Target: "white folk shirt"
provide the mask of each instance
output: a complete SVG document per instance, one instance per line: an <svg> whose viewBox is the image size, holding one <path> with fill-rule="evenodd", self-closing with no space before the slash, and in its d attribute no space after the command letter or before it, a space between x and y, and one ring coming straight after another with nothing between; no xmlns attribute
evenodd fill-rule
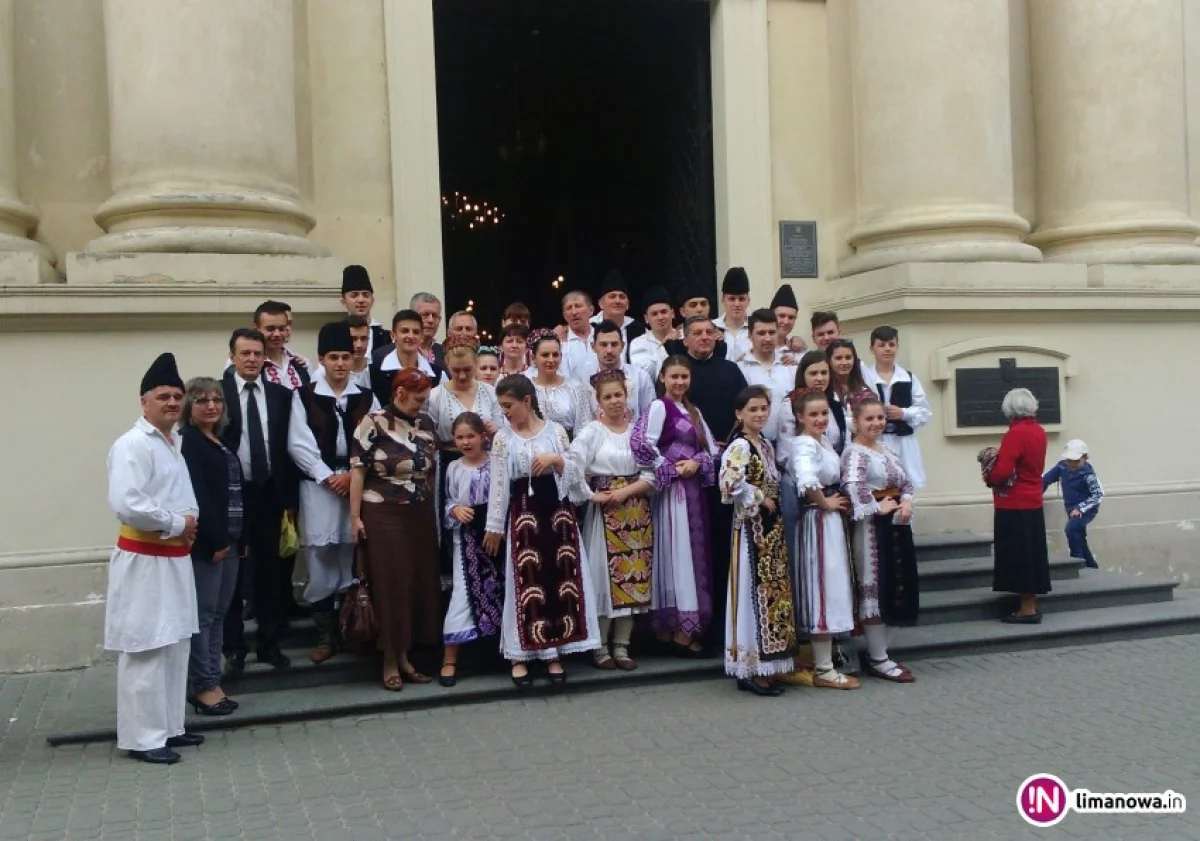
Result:
<svg viewBox="0 0 1200 841"><path fill-rule="evenodd" d="M568 327L566 340L562 345L562 357L558 373L564 377L578 380L578 372L582 370L589 358L594 358L594 352L592 347L594 336L594 330L590 328L587 337L581 337L576 334Z"/></svg>
<svg viewBox="0 0 1200 841"><path fill-rule="evenodd" d="M651 404L657 398L653 382L643 369L629 363L622 361L620 366L625 375L628 398L627 407L631 416L631 423L635 421L648 410ZM590 377L599 371L598 357L593 353L578 377L587 387L591 404L591 413L593 418L598 417L599 409L594 390L590 384Z"/></svg>
<svg viewBox="0 0 1200 841"><path fill-rule="evenodd" d="M361 390L370 392L371 388L370 366L368 365L362 371L358 372L351 371L349 381L355 385ZM312 371L312 381L314 385L326 382L326 373L323 365L319 365Z"/></svg>
<svg viewBox="0 0 1200 841"><path fill-rule="evenodd" d="M623 318L620 328L623 343L628 347L629 343L627 333L628 327L635 322L630 316L626 315ZM589 322L593 328L601 323L605 318L603 312L599 312L590 318Z"/></svg>
<svg viewBox="0 0 1200 841"><path fill-rule="evenodd" d="M713 325L722 331L724 340L727 346L726 360L740 362L742 358L751 354L752 350L748 326L748 322L743 324L741 328L735 330L726 326L725 316L713 319Z"/></svg>
<svg viewBox="0 0 1200 841"><path fill-rule="evenodd" d="M751 353L737 363L748 385L756 385L766 387L770 396L771 411L766 425L762 431L762 436L778 447L779 436L786 416L791 410L787 395L794 389L797 366L774 362L769 366L763 365Z"/></svg>
<svg viewBox="0 0 1200 841"><path fill-rule="evenodd" d="M448 380L444 371L440 379L435 379L432 365L428 358L423 351L417 351L417 369L433 380L435 385ZM381 372L393 372L401 370L402 366L396 350L386 356L379 364Z"/></svg>
<svg viewBox="0 0 1200 841"><path fill-rule="evenodd" d="M324 482L332 473L322 459L313 434L307 423L307 416L298 392L293 391L289 419L287 452L299 469L318 483ZM234 379L237 389L242 416L242 432L238 444L237 454L245 477L252 476L247 412L249 395L246 389L247 381L235 372ZM274 467L270 464L271 451L270 444L270 425L268 419L265 389L260 379L254 392L262 424L262 429L269 467L274 471Z"/></svg>
<svg viewBox="0 0 1200 841"><path fill-rule="evenodd" d="M874 365L868 366L864 364L861 369L865 383L886 405L890 401L892 384L896 382L912 381L912 407L904 408L902 419L914 429L914 435L900 436L885 433L880 440L898 456L915 488L924 488L926 480L922 456L915 432L932 420L932 411L926 395L918 378L896 363L890 381L883 381Z"/></svg>
<svg viewBox="0 0 1200 841"><path fill-rule="evenodd" d="M649 331L634 339L629 347L629 362L643 369L649 376L652 382L656 381L662 364L669 355L664 342L660 341Z"/></svg>
<svg viewBox="0 0 1200 841"><path fill-rule="evenodd" d="M196 592L190 556L162 557L138 554L117 548L111 554L108 580L104 646L107 650L134 653L155 650L188 638L198 631ZM198 507L178 435L170 442L143 417L130 430L116 440L107 457L109 505L121 524L168 538L180 537L185 527L185 516L198 516Z"/></svg>

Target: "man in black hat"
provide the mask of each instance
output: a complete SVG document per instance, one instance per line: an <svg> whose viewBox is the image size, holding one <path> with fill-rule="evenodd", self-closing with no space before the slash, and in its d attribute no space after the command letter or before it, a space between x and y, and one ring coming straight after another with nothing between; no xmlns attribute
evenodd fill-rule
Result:
<svg viewBox="0 0 1200 841"><path fill-rule="evenodd" d="M390 344L391 339L387 330L371 317L374 300L373 286L368 272L363 266L354 264L344 267L342 274L342 282L340 303L348 316L358 316L366 319L370 328L369 339L365 357L368 362L372 359L374 351Z"/></svg>
<svg viewBox="0 0 1200 841"><path fill-rule="evenodd" d="M795 357L806 351L806 342L800 337L791 335L798 316L799 307L794 292L789 284L783 284L777 290L769 307L775 313L777 324L777 354L783 362L783 356L792 357L786 361L790 364Z"/></svg>
<svg viewBox="0 0 1200 841"><path fill-rule="evenodd" d="M726 359L735 363L751 351L751 346L747 324L750 297L749 278L743 267L731 267L726 273L722 283L721 292L722 304L724 311L721 317L713 320L713 324L723 333L727 348Z"/></svg>
<svg viewBox="0 0 1200 841"><path fill-rule="evenodd" d="M280 669L290 666L290 659L278 648L285 621L284 610L291 595L291 579L278 552L284 511L298 509L300 480L306 477L326 485L334 473L324 464L307 421L301 395L263 378L264 336L255 330L240 328L232 332L229 345L233 364L222 379L228 422L220 437L228 448L239 456L243 471L244 536L249 552L249 576L257 623L257 659ZM227 672L234 677L244 669L246 650L242 612L234 608L226 613L223 644L227 659ZM231 604L241 605L243 597L240 579Z"/></svg>
<svg viewBox="0 0 1200 841"><path fill-rule="evenodd" d="M319 663L337 654L339 644L334 600L351 584L354 548L349 509L349 442L354 431L368 413L380 407L369 389L360 387L351 374L355 358L350 326L345 320L324 325L318 335L318 357L324 376L305 393L307 421L315 440L323 462L334 474L324 485L307 479L300 484L301 543L309 577L303 599L312 605L312 617L318 633L317 647L308 655L312 662Z"/></svg>
<svg viewBox="0 0 1200 841"><path fill-rule="evenodd" d="M198 631L198 611L190 551L196 537L198 506L175 427L180 417L185 388L172 353L159 355L142 379L140 388L142 417L114 443L108 455L109 504L120 522L119 535L109 565L104 648L118 652L117 745L135 759L154 764L175 764L182 757L171 748L201 744L204 737L185 733L184 723L188 668L192 635Z"/></svg>
<svg viewBox="0 0 1200 841"><path fill-rule="evenodd" d="M644 291L642 310L645 323L649 329L630 343L627 349L627 361L645 371L653 382L657 380L660 366L669 354L666 347L667 342L678 337L678 332L673 325L674 312L669 292L663 286L653 286Z"/></svg>
<svg viewBox="0 0 1200 841"><path fill-rule="evenodd" d="M592 325L597 325L606 320L618 325L621 331L622 340L627 348L632 340L645 332L645 326L628 316L630 304L628 284L622 274L615 270L610 270L603 280L598 301L600 311L589 320Z"/></svg>

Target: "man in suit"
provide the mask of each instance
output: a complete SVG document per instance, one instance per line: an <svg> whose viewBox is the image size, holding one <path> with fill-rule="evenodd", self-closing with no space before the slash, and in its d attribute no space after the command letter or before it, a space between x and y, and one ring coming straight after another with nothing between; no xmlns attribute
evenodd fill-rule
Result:
<svg viewBox="0 0 1200 841"><path fill-rule="evenodd" d="M289 582L282 573L279 548L283 511L298 508L298 485L302 474L326 485L333 473L323 461L307 421L300 394L263 378L266 340L263 334L254 329L240 328L234 331L229 342L232 365L222 380L229 422L222 434L223 443L240 458L243 472L244 538L249 552L250 584L254 594L258 632L256 658L277 668L290 667L290 659L279 649ZM234 677L243 670L247 653L241 611L233 608L226 614L223 645L227 660L227 672ZM240 581L232 604L241 605Z"/></svg>

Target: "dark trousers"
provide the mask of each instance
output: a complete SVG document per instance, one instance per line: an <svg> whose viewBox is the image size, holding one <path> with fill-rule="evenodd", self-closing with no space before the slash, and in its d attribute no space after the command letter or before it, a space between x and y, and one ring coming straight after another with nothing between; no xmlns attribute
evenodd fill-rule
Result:
<svg viewBox="0 0 1200 841"><path fill-rule="evenodd" d="M1097 564L1088 544L1087 535L1087 526L1094 519L1098 512L1099 508L1093 508L1076 518L1068 517L1065 528L1066 537L1068 542L1070 556L1074 558L1080 558L1086 561L1089 566Z"/></svg>
<svg viewBox="0 0 1200 841"><path fill-rule="evenodd" d="M722 503L719 487L707 488L710 535L710 552L713 618L704 642L713 650L720 651L724 645L731 556L733 519L733 506Z"/></svg>
<svg viewBox="0 0 1200 841"><path fill-rule="evenodd" d="M223 645L223 626L234 595L239 574L238 547L234 544L225 560L218 562L192 560L197 597L199 631L192 638L189 666L189 682L192 693L202 693L219 686L221 677L221 656Z"/></svg>
<svg viewBox="0 0 1200 841"><path fill-rule="evenodd" d="M225 617L223 646L226 653L247 651L241 607L247 586L250 590L257 627L257 650L261 651L277 647L283 630L286 599L284 571L279 552L283 508L274 479L260 485L247 482L244 486L244 519L243 536L248 552L243 575L238 576L238 586ZM287 584L290 591L290 578Z"/></svg>

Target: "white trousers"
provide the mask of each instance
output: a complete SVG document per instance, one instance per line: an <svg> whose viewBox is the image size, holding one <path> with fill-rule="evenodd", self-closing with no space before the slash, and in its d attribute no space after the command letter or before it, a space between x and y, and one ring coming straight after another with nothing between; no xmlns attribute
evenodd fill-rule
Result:
<svg viewBox="0 0 1200 841"><path fill-rule="evenodd" d="M168 738L184 734L187 680L191 638L186 638L175 643L147 651L133 653L121 652L118 659L117 716L118 749L145 751L164 747Z"/></svg>

